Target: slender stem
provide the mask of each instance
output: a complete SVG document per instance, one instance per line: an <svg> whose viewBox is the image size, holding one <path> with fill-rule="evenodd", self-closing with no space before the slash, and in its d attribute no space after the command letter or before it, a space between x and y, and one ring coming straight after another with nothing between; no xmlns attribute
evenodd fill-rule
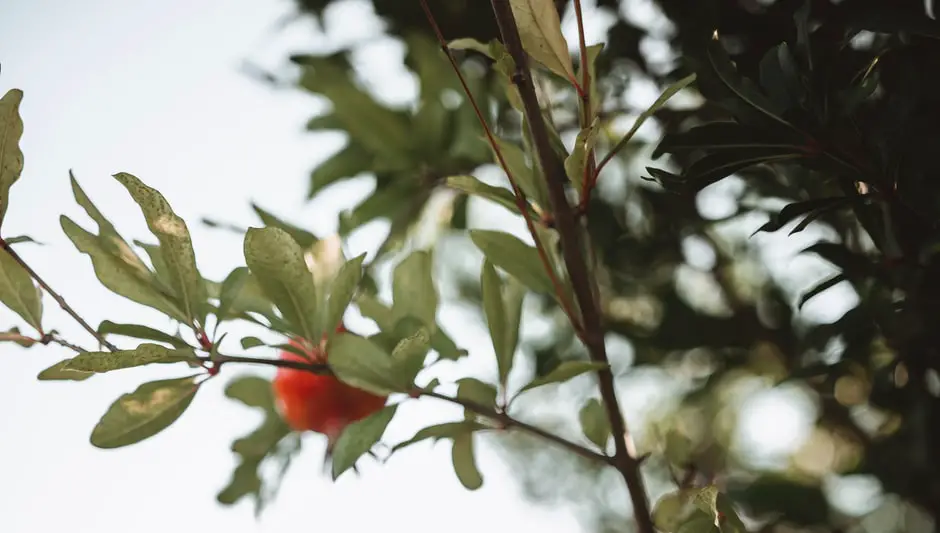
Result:
<svg viewBox="0 0 940 533"><path fill-rule="evenodd" d="M545 172L555 221L561 240L563 255L581 312L585 345L594 361L608 363L599 311L581 243L580 228L565 194L566 176L562 162L552 150L546 125L543 118L528 66L528 61L509 0L490 0L506 48L517 66L512 79L518 88L541 167ZM630 495L638 531L644 533L655 533L645 488L639 469L640 463L633 455L627 443L629 438L625 421L617 400L612 373L606 363L604 369L598 371L599 386L614 438L616 451L613 462L625 481Z"/></svg>
<svg viewBox="0 0 940 533"><path fill-rule="evenodd" d="M610 464L613 459L537 427L518 420L505 413L469 400L444 395L433 391L418 388L412 391L412 395L434 398L459 405L475 413L488 418L506 428L515 428L529 433L554 443L586 458ZM309 372L320 375L329 375L333 373L326 363L310 363L299 361L239 356L231 356L218 354L213 357L199 357L204 363L212 363L218 366L227 363L236 363L272 366L280 368L287 368Z"/></svg>
<svg viewBox="0 0 940 533"><path fill-rule="evenodd" d="M591 95L592 82L584 28L581 0L574 0L574 7L578 30L580 59L582 75L581 88L578 92L581 100L581 110L580 125L581 129L590 127L593 120L594 112L592 108ZM582 186L580 203L587 207L595 182L595 157L594 150L587 154L587 163L582 180Z"/></svg>
<svg viewBox="0 0 940 533"><path fill-rule="evenodd" d="M33 270L13 249L6 241L0 238L0 248L7 252L40 286L43 290L51 296L59 305L64 310L102 345L110 351L117 351L117 347L109 342L99 333L93 328L64 300L64 298L51 288L38 273Z"/></svg>
<svg viewBox="0 0 940 533"><path fill-rule="evenodd" d="M534 222L529 211L529 205L524 193L518 185L505 161L497 142L468 85L431 12L426 0L418 0L439 42L461 84L467 98L484 130L486 137L510 183L516 205L523 217L533 240L543 266L548 274L560 304L575 330L580 334L581 326L573 307L567 296L562 284L552 267L543 243L539 237Z"/></svg>

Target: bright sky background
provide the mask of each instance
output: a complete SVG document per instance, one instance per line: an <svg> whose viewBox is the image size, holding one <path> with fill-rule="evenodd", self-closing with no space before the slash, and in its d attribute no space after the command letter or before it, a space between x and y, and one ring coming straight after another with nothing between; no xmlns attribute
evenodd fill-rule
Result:
<svg viewBox="0 0 940 533"><path fill-rule="evenodd" d="M317 49L326 43L305 21L274 33L274 24L293 7L284 0L172 0L133 2L114 0L5 0L0 25L0 93L14 86L23 89L25 173L12 190L13 201L4 225L5 235L28 234L47 246L23 245L17 249L94 326L104 319L163 327L167 323L157 313L109 293L96 282L89 260L74 249L59 227L58 215L65 213L87 227L88 221L69 192L68 171L72 167L87 193L127 237L152 241L135 204L110 174L126 170L159 189L189 224L203 275L219 280L242 261L240 237L204 227L198 220L205 215L245 226L258 223L248 206L250 200L322 235L334 228L337 210L363 194L361 188L337 189L314 204L304 202L309 170L339 145L302 131L304 122L322 106L311 97L292 91L276 92L241 74L237 68L245 58L274 68L291 52ZM234 508L218 507L213 496L227 481L234 464L230 441L254 428L258 416L223 397L221 379L204 387L187 413L167 431L140 444L115 451L96 450L87 441L92 427L114 398L148 380L182 375L180 368L130 370L80 383L40 383L34 378L40 370L70 354L57 346L27 350L4 344L0 364L0 529L12 533L55 531L108 533L186 531L223 531L230 533L312 530L432 532L578 531L581 527L565 507L534 506L523 501L508 472L492 451L480 447L479 460L486 484L475 494L463 490L450 468L449 446L415 446L381 467L364 460L362 478L346 475L335 485L320 474L322 439L313 436L285 481L278 499L257 522L247 500ZM382 83L383 97L405 98L413 88L396 75L401 51L380 42L366 48L359 58ZM458 414L449 405L410 402L385 435L392 442L406 437L419 426ZM329 42L375 35L376 27L364 2L353 2L329 14L343 29L328 36ZM491 353L481 325L464 322L460 328L448 327L456 342L485 358ZM86 335L48 298L44 320L67 337L91 347ZM348 244L354 254L367 249L376 241L374 232ZM15 317L3 308L0 323L4 330ZM783 428L800 428L799 420Z"/></svg>

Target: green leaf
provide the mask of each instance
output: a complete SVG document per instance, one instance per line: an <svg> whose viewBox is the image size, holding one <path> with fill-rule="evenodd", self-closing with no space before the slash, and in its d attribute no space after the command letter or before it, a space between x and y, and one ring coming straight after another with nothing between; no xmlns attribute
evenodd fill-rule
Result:
<svg viewBox="0 0 940 533"><path fill-rule="evenodd" d="M366 254L362 254L342 264L339 272L333 280L330 287L324 326L328 335L332 336L337 325L341 323L345 312L356 293L362 278L363 264Z"/></svg>
<svg viewBox="0 0 940 533"><path fill-rule="evenodd" d="M478 379L469 377L458 380L458 387L457 396L459 399L471 401L484 407L492 408L496 407L497 390L493 385L483 382Z"/></svg>
<svg viewBox="0 0 940 533"><path fill-rule="evenodd" d="M0 333L0 337L6 336L8 338L0 338L0 342L12 342L24 348L30 348L39 342L38 340L22 335L18 327L13 327L6 331L7 332Z"/></svg>
<svg viewBox="0 0 940 533"><path fill-rule="evenodd" d="M468 420L463 421L444 423L426 427L420 430L411 438L396 445L392 449L393 453L419 442L429 439L434 439L434 441L450 438L452 439L464 434L486 429L488 428L476 421Z"/></svg>
<svg viewBox="0 0 940 533"><path fill-rule="evenodd" d="M497 361L498 374L500 383L505 387L507 378L512 367L514 354L518 338L519 316L521 312L522 298L506 299L509 284L504 285L492 264L488 260L484 260L481 276L482 297L485 317L490 333ZM515 305L510 310L509 305Z"/></svg>
<svg viewBox="0 0 940 533"><path fill-rule="evenodd" d="M246 267L237 267L226 277L221 286L218 297L219 303L216 313L219 323L227 318L235 303L238 299L250 277L250 270Z"/></svg>
<svg viewBox="0 0 940 533"><path fill-rule="evenodd" d="M150 269L146 267L143 263L141 268L146 271L143 275L144 278L149 280L158 290L177 299L179 296L172 287L172 274L163 257L161 249L159 245L150 244L137 240L133 240L134 244L142 248L147 255L153 267L153 274L150 273ZM129 258L132 263L134 258Z"/></svg>
<svg viewBox="0 0 940 533"><path fill-rule="evenodd" d="M818 213L815 218L825 212L850 204L852 199L843 196L837 197L821 198L788 204L777 214L771 216L770 220L755 231L754 234L762 231L767 232L773 232L777 231L800 216L809 213ZM795 228L790 234L798 232Z"/></svg>
<svg viewBox="0 0 940 533"><path fill-rule="evenodd" d="M242 348L246 350L262 346L266 346L267 344L259 338L252 336L248 336L241 339L240 343Z"/></svg>
<svg viewBox="0 0 940 533"><path fill-rule="evenodd" d="M328 364L339 380L354 387L379 395L387 395L394 392L406 392L401 374L394 366L391 357L377 345L369 340L349 333L335 336L328 348L329 357Z"/></svg>
<svg viewBox="0 0 940 533"><path fill-rule="evenodd" d="M308 249L317 243L319 240L314 234L275 216L271 213L263 209L256 204L252 202L251 207L266 227L276 227L288 233L297 243L302 249Z"/></svg>
<svg viewBox="0 0 940 533"><path fill-rule="evenodd" d="M382 332L395 336L395 342L412 335L425 324L415 317L398 319L390 308L370 295L360 293L355 300L360 312L364 317L374 320ZM466 355L466 350L461 350L437 323L431 335L431 348L438 352L441 358L449 360L456 360Z"/></svg>
<svg viewBox="0 0 940 533"><path fill-rule="evenodd" d="M526 292L525 288L513 278L507 278L503 284L502 295L506 312L506 324L504 328L506 333L503 343L502 354L499 364L501 379L504 383L513 366L514 355L519 343L519 339L523 305Z"/></svg>
<svg viewBox="0 0 940 533"><path fill-rule="evenodd" d="M716 121L692 128L684 132L670 133L665 136L650 156L657 160L663 153L679 153L699 150L707 152L718 150L726 150L735 151L751 149L778 149L782 152L796 153L805 150L802 142L791 134L784 134L778 131L771 131L756 128L734 122Z"/></svg>
<svg viewBox="0 0 940 533"><path fill-rule="evenodd" d="M190 348L190 345L184 340L176 336L142 325L117 323L107 320L101 322L97 330L101 335L115 334L134 338L165 342L177 348L184 349Z"/></svg>
<svg viewBox="0 0 940 533"><path fill-rule="evenodd" d="M21 317L28 324L38 332L43 332L41 321L42 317L42 305L40 289L34 283L30 275L6 250L0 249L0 302Z"/></svg>
<svg viewBox="0 0 940 533"><path fill-rule="evenodd" d="M516 214L520 214L515 198L511 190L500 187L496 187L483 183L473 176L465 175L451 176L445 179L446 186L460 191L466 194L480 197L491 201L505 208L511 212ZM533 211L529 207L529 212L534 216Z"/></svg>
<svg viewBox="0 0 940 533"><path fill-rule="evenodd" d="M79 251L90 257L97 277L104 286L115 293L138 303L158 310L178 321L185 323L187 318L179 305L170 297L162 293L150 283L140 276L133 266L110 252L103 245L103 239L88 232L63 215L59 218L63 230Z"/></svg>
<svg viewBox="0 0 940 533"><path fill-rule="evenodd" d="M45 369L38 374L37 379L41 381L82 381L91 377L95 373L91 372L84 372L71 369L68 365L72 359L65 359Z"/></svg>
<svg viewBox="0 0 940 533"><path fill-rule="evenodd" d="M421 327L413 334L400 340L392 351L391 357L396 368L396 374L403 378L403 385L410 388L414 384L414 380L422 368L430 347L430 336L426 328Z"/></svg>
<svg viewBox="0 0 940 533"><path fill-rule="evenodd" d="M590 86L590 93L589 100L592 113L592 118L597 115L602 103L599 92L599 86L596 71L596 63L598 58L604 47L603 43L592 45L586 47L586 58L581 58L581 62L577 74L577 79L579 83L583 80L583 69L587 66L588 70L588 74L591 81ZM582 107L581 112L583 117L584 111Z"/></svg>
<svg viewBox="0 0 940 533"><path fill-rule="evenodd" d="M182 415L191 403L199 387L196 382L197 376L155 381L143 384L132 393L123 395L114 402L92 431L90 443L98 448L109 449L127 446L149 438L166 429Z"/></svg>
<svg viewBox="0 0 940 533"><path fill-rule="evenodd" d="M707 44L706 57L719 82L739 100L750 108L767 118L790 128L792 126L780 116L784 111L763 95L754 83L740 75L721 44L717 39L713 39Z"/></svg>
<svg viewBox="0 0 940 533"><path fill-rule="evenodd" d="M688 516L690 495L685 490L680 490L666 494L660 497L653 508L652 517L656 528L666 533L674 533L682 524L685 518Z"/></svg>
<svg viewBox="0 0 940 533"><path fill-rule="evenodd" d="M593 371L597 371L606 368L606 364L597 362L577 361L565 361L556 367L546 375L538 377L522 388L518 394L537 387L543 386L548 384L564 382L582 374Z"/></svg>
<svg viewBox="0 0 940 533"><path fill-rule="evenodd" d="M287 322L291 324L302 337L315 342L320 339L321 332L317 330L318 321L317 293L312 274L307 268L301 248L288 233L279 228L249 228L244 241L244 253L246 262L267 296L279 309Z"/></svg>
<svg viewBox="0 0 940 533"><path fill-rule="evenodd" d="M493 59L489 44L485 44L475 39L469 38L458 38L450 41L447 46L453 50L472 50L482 54L492 59Z"/></svg>
<svg viewBox="0 0 940 533"><path fill-rule="evenodd" d="M485 230L471 230L470 235L473 242L483 253L486 258L496 266L504 270L528 288L538 293L555 295L554 287L535 248L527 245L514 236L504 232Z"/></svg>
<svg viewBox="0 0 940 533"><path fill-rule="evenodd" d="M676 533L719 533L720 531L714 522L714 518L708 516L701 512L697 512L692 514L690 518L681 524L676 531Z"/></svg>
<svg viewBox="0 0 940 533"><path fill-rule="evenodd" d="M393 275L393 308L395 315L398 319L408 316L412 316L420 320L429 328L435 328L438 303L438 294L433 278L433 258L430 252L424 251L414 251L395 267Z"/></svg>
<svg viewBox="0 0 940 533"><path fill-rule="evenodd" d="M358 174L372 170L372 163L375 159L373 153L357 143L350 142L347 146L316 166L312 171L310 177L310 187L307 194L307 199L312 199L325 188L341 180L354 177Z"/></svg>
<svg viewBox="0 0 940 533"><path fill-rule="evenodd" d="M630 129L618 142L611 150L611 153L616 153L626 146L643 124L658 111L663 108L672 97L698 78L694 73L681 79L667 87L655 101L644 111L637 117ZM654 158L656 157L654 151Z"/></svg>
<svg viewBox="0 0 940 533"><path fill-rule="evenodd" d="M332 476L335 481L340 475L353 466L360 457L369 451L381 438L397 410L398 405L389 405L383 409L365 418L351 424L344 429L337 440L332 453Z"/></svg>
<svg viewBox="0 0 940 533"><path fill-rule="evenodd" d="M27 235L18 235L20 236L9 237L4 239L8 245L12 245L24 243L30 243L40 245L44 244L40 242Z"/></svg>
<svg viewBox="0 0 940 533"><path fill-rule="evenodd" d="M611 434L611 429L606 412L600 400L596 398L590 398L582 407L579 412L579 419L582 431L586 437L603 451L607 450L607 444Z"/></svg>
<svg viewBox="0 0 940 533"><path fill-rule="evenodd" d="M588 156L593 150L598 131L598 120L595 118L589 126L580 130L577 135L572 152L565 160L564 164L567 175L574 185L577 191L581 191L583 184L588 161Z"/></svg>
<svg viewBox="0 0 940 533"><path fill-rule="evenodd" d="M733 152L718 152L705 155L690 165L682 177L689 191L699 191L712 184L730 175L755 165L781 162L801 158L805 154L773 148L762 148Z"/></svg>
<svg viewBox="0 0 940 533"><path fill-rule="evenodd" d="M759 68L760 82L763 89L769 97L775 108L783 110L787 110L799 107L805 97L805 90L802 86L796 62L786 42L782 43L768 50L760 62Z"/></svg>
<svg viewBox="0 0 940 533"><path fill-rule="evenodd" d="M870 276L876 276L877 272L872 260L865 255L853 252L841 244L831 242L819 241L802 250L800 253L814 253L823 259L831 263L842 270L845 275L850 279L861 279Z"/></svg>
<svg viewBox="0 0 940 533"><path fill-rule="evenodd" d="M524 50L534 59L553 72L564 78L574 82L574 71L567 43L561 31L561 26L559 16L553 0L509 0L518 28Z"/></svg>
<svg viewBox="0 0 940 533"><path fill-rule="evenodd" d="M515 144L494 136L499 153L507 167L512 179L523 192L529 200L543 207L549 205L547 186L542 178L527 162L526 155L522 148ZM501 165L497 152L493 149L494 161L497 165Z"/></svg>
<svg viewBox="0 0 940 533"><path fill-rule="evenodd" d="M185 221L176 214L161 193L143 183L133 175L125 173L119 173L114 176L127 190L141 209L151 232L158 238L162 257L171 277L171 286L181 298L188 326L196 322L204 325L207 311L206 303L208 298L201 276L197 267L191 238Z"/></svg>
<svg viewBox="0 0 940 533"><path fill-rule="evenodd" d="M473 441L473 433L467 432L455 436L453 440L452 455L452 459L454 470L459 480L464 487L471 491L479 489L483 483L482 477L477 467L474 454Z"/></svg>
<svg viewBox="0 0 940 533"><path fill-rule="evenodd" d="M0 100L0 224L1 226L9 205L10 191L13 184L20 178L24 165L24 157L19 145L24 129L23 122L19 112L19 107L23 97L23 91L18 89L10 89Z"/></svg>
<svg viewBox="0 0 940 533"><path fill-rule="evenodd" d="M513 80L516 71L515 62L501 42L495 39L489 43L490 55L495 61L494 68L502 85L508 101L511 106L517 111L524 112L524 105L518 90Z"/></svg>
<svg viewBox="0 0 940 533"><path fill-rule="evenodd" d="M88 352L82 353L71 359L66 368L83 372L103 373L115 370L130 368L156 363L199 362L192 349L170 349L163 346L149 343L143 343L133 350L122 350L111 352Z"/></svg>
<svg viewBox="0 0 940 533"><path fill-rule="evenodd" d="M848 281L848 279L844 273L839 273L821 282L801 296L798 302L797 308L802 309L806 302L816 296L832 287L833 287L844 281Z"/></svg>

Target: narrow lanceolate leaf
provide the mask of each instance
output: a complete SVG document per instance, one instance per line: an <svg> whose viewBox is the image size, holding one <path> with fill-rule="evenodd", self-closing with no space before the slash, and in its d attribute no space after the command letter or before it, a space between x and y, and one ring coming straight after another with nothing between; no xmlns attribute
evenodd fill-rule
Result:
<svg viewBox="0 0 940 533"><path fill-rule="evenodd" d="M71 359L65 359L45 369L38 374L37 379L41 381L82 381L91 377L95 373L75 370L68 367Z"/></svg>
<svg viewBox="0 0 940 533"><path fill-rule="evenodd" d="M332 453L332 476L335 481L340 475L353 466L360 457L369 451L381 438L397 410L397 405L389 405L383 409L363 419L353 423L346 427L337 440Z"/></svg>
<svg viewBox="0 0 940 533"><path fill-rule="evenodd" d="M159 239L161 254L170 276L170 283L176 293L181 299L188 324L205 324L207 295L202 277L197 267L191 238L185 221L176 214L161 193L146 185L133 175L126 173L118 173L113 177L125 187L142 210L149 229Z"/></svg>
<svg viewBox="0 0 940 533"><path fill-rule="evenodd" d="M483 253L486 258L496 266L503 269L531 290L538 293L555 295L554 287L536 249L527 245L514 236L504 232L485 230L471 230L470 234L472 241Z"/></svg>
<svg viewBox="0 0 940 533"><path fill-rule="evenodd" d="M455 438L460 435L486 429L488 428L476 421L468 420L457 422L450 422L426 427L418 431L412 438L395 445L392 449L393 453L417 443L429 439L434 439L435 442L441 439L451 438Z"/></svg>
<svg viewBox="0 0 940 533"><path fill-rule="evenodd" d="M448 177L445 182L448 187L455 189L469 195L475 196L489 200L505 208L511 212L520 215L515 198L511 190L505 188L492 186L484 183L472 176L466 175Z"/></svg>
<svg viewBox="0 0 940 533"><path fill-rule="evenodd" d="M24 165L24 158L19 143L23 133L24 127L19 111L19 107L24 93L18 89L10 89L0 100L0 226L9 206L9 196L12 185L20 178Z"/></svg>
<svg viewBox="0 0 940 533"><path fill-rule="evenodd" d="M499 363L499 369L501 380L504 384L513 366L515 352L518 347L524 299L526 292L525 288L512 277L504 281L502 293L504 303L506 320L504 344L502 350L503 355Z"/></svg>
<svg viewBox="0 0 940 533"><path fill-rule="evenodd" d="M317 328L317 293L313 278L305 263L301 248L287 232L278 228L250 228L246 234L244 244L244 253L246 262L267 296L273 301L288 322L296 329L298 334L309 340L319 340L321 332Z"/></svg>
<svg viewBox="0 0 940 533"><path fill-rule="evenodd" d="M493 59L489 44L485 44L475 39L469 38L459 38L450 41L447 46L452 50L473 50Z"/></svg>
<svg viewBox="0 0 940 533"><path fill-rule="evenodd" d="M0 249L0 302L13 311L37 331L42 332L41 320L42 316L41 293L26 270L5 250Z"/></svg>
<svg viewBox="0 0 940 533"><path fill-rule="evenodd" d="M790 128L789 123L781 117L783 110L766 97L753 82L741 76L718 40L712 39L707 46L707 59L719 82L745 105L768 119L775 121Z"/></svg>
<svg viewBox="0 0 940 533"><path fill-rule="evenodd" d="M590 441L599 447L602 451L606 450L608 441L611 434L611 430L608 417L604 408L600 401L596 398L590 398L582 407L579 412L579 419L583 433Z"/></svg>
<svg viewBox="0 0 940 533"><path fill-rule="evenodd" d="M365 253L344 263L330 285L324 328L328 335L332 335L337 325L341 323L345 312L356 293L362 278L363 269L362 265L365 258Z"/></svg>
<svg viewBox="0 0 940 533"><path fill-rule="evenodd" d="M769 221L756 230L755 234L762 231L769 232L775 232L800 216L806 215L805 219L789 233L792 234L801 231L811 222L827 212L850 205L854 199L844 196L838 197L822 198L792 203L784 207L779 213L772 215Z"/></svg>
<svg viewBox="0 0 940 533"><path fill-rule="evenodd" d="M553 0L509 0L517 24L524 49L531 57L553 72L574 82L574 72L567 42L562 34L559 16Z"/></svg>
<svg viewBox="0 0 940 533"><path fill-rule="evenodd" d="M602 369L606 367L605 363L581 361L567 361L562 363L546 375L537 378L526 385L519 391L520 393L528 390L548 384L565 382L575 377L585 373Z"/></svg>
<svg viewBox="0 0 940 533"><path fill-rule="evenodd" d="M798 309L802 309L806 302L825 291L835 286L844 281L848 281L847 276L843 273L839 273L821 282L805 293L802 294L798 302Z"/></svg>
<svg viewBox="0 0 940 533"><path fill-rule="evenodd" d="M431 338L427 328L421 327L413 334L400 340L392 352L391 357L396 368L395 376L401 376L403 387L410 387L414 385L414 380L423 367L424 362L431 346Z"/></svg>
<svg viewBox="0 0 940 533"><path fill-rule="evenodd" d="M655 160L665 153L687 152L699 150L709 152L718 150L737 151L751 149L776 149L789 153L798 152L805 149L800 139L788 132L772 131L752 127L729 121L715 121L695 127L683 132L667 134L657 146L651 156Z"/></svg>
<svg viewBox="0 0 940 533"><path fill-rule="evenodd" d="M481 276L481 282L483 306L486 322L489 329L496 357L500 383L505 387L506 380L512 363L512 353L507 354L509 335L508 329L510 325L506 318L507 313L503 296L503 285L495 268L490 261L484 260Z"/></svg>
<svg viewBox="0 0 940 533"><path fill-rule="evenodd" d="M529 200L543 207L549 205L547 186L544 180L527 162L525 153L522 148L515 144L494 136L499 153L507 168L502 168L521 190ZM501 165L499 158L494 149L494 164Z"/></svg>
<svg viewBox="0 0 940 533"><path fill-rule="evenodd" d="M655 101L644 111L636 119L630 129L618 142L612 150L613 154L617 152L627 145L643 124L658 111L663 108L670 99L683 89L696 80L696 75L692 74L681 79L667 87Z"/></svg>
<svg viewBox="0 0 940 533"><path fill-rule="evenodd" d="M452 460L454 469L457 476L462 485L469 490L477 490L482 486L483 480L476 463L474 452L473 439L473 433L463 433L454 438L452 450Z"/></svg>
<svg viewBox="0 0 940 533"><path fill-rule="evenodd" d="M98 280L107 288L113 292L138 303L156 309L181 322L186 322L186 315L176 302L156 289L153 285L138 275L134 268L104 247L101 239L88 232L63 215L60 219L63 230L79 251L90 257Z"/></svg>
<svg viewBox="0 0 940 533"><path fill-rule="evenodd" d="M570 155L566 158L564 164L567 176L575 186L577 191L581 191L583 185L585 172L587 165L588 157L594 147L598 130L598 122L595 118L591 125L579 131L576 138L573 150Z"/></svg>
<svg viewBox="0 0 940 533"><path fill-rule="evenodd" d="M599 86L597 82L596 69L596 61L602 50L605 44L598 44L587 46L586 50L587 58L581 58L581 62L577 74L577 79L580 84L583 79L583 70L587 65L590 82L590 91L589 100L591 111L591 118L597 115L601 105ZM584 108L581 109L582 117L584 114Z"/></svg>
<svg viewBox="0 0 940 533"><path fill-rule="evenodd" d="M344 334L335 336L328 348L329 357L328 362L331 369L340 380L354 387L369 391L381 395L385 395L395 392L404 392L406 388L401 385L403 380L399 376L390 356L376 344L365 338L352 334Z"/></svg>
<svg viewBox="0 0 940 533"><path fill-rule="evenodd" d="M156 344L147 343L139 345L135 350L122 350L111 352L90 352L82 353L71 359L67 366L68 369L86 372L100 373L157 363L199 362L192 349L171 349Z"/></svg>
<svg viewBox="0 0 940 533"><path fill-rule="evenodd" d="M245 267L237 267L226 277L221 286L218 297L219 303L216 314L220 322L228 317L231 310L234 304L238 299L250 277L250 271Z"/></svg>
<svg viewBox="0 0 940 533"><path fill-rule="evenodd" d="M397 319L409 316L417 318L430 328L436 328L436 316L438 304L438 294L434 283L432 254L426 251L416 251L411 254L395 267L393 275L393 310Z"/></svg>
<svg viewBox="0 0 940 533"><path fill-rule="evenodd" d="M197 376L156 381L143 384L132 393L124 394L114 402L93 430L90 438L91 444L99 448L110 449L131 445L151 437L167 428L181 416L191 403L199 387L196 382Z"/></svg>
<svg viewBox="0 0 940 533"><path fill-rule="evenodd" d="M116 323L106 320L101 323L97 329L98 333L105 335L112 334L167 343L177 348L185 349L189 348L189 344L184 340L180 338L156 329L141 325Z"/></svg>

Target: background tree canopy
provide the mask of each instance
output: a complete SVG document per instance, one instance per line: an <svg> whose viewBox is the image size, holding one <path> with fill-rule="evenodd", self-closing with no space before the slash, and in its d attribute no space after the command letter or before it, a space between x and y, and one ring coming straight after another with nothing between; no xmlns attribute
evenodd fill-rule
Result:
<svg viewBox="0 0 940 533"><path fill-rule="evenodd" d="M678 99L654 112L645 129L611 160L590 203L589 229L601 261L603 315L610 344L623 347L615 363L621 394L649 394L644 408L628 412L638 449L653 456L644 466L654 500L680 482L713 480L767 532L789 527L837 531L928 531L940 506L937 327L932 327L938 303L934 253L938 203L936 148L940 139L940 99L926 74L940 72L940 28L921 1L685 0L597 0L596 8L610 24L596 63L601 100L598 149L608 149L648 105L638 105L635 91L662 88L693 70L701 98ZM345 235L378 218L390 221L387 254L418 229L436 225L441 269L458 300L479 305L478 258L465 238L451 238L449 231L476 225L485 212L469 194L476 185L455 176L474 175L495 186L505 186L473 115L417 1L372 0L375 12L387 22L387 33L407 43L405 63L421 83L419 100L406 107L386 107L360 86L343 49L328 57L295 56L300 88L329 99L331 110L310 120L309 130L341 130L349 144L311 173L310 196L341 180L374 175L376 191L340 221ZM573 503L597 531L629 530L625 492L615 475L521 437L497 439L532 499ZM770 459L734 443L742 406L755 390L784 390L811 413L815 426L798 451ZM544 375L564 360L586 358L569 328L558 327L561 313L552 299L532 303L540 315L522 341L531 374ZM458 57L474 91L508 143L526 142L498 68L472 47ZM472 38L485 44L500 35L488 5L458 0L431 4L445 39ZM574 438L575 406L590 394L592 383L586 378L529 398L524 409ZM570 147L578 130L577 116L554 116L562 145ZM560 108L577 95L548 80L541 93ZM302 0L298 10L318 18L335 3L328 0ZM852 486L873 482L883 497L870 501ZM572 3L558 1L563 20L570 20Z"/></svg>

